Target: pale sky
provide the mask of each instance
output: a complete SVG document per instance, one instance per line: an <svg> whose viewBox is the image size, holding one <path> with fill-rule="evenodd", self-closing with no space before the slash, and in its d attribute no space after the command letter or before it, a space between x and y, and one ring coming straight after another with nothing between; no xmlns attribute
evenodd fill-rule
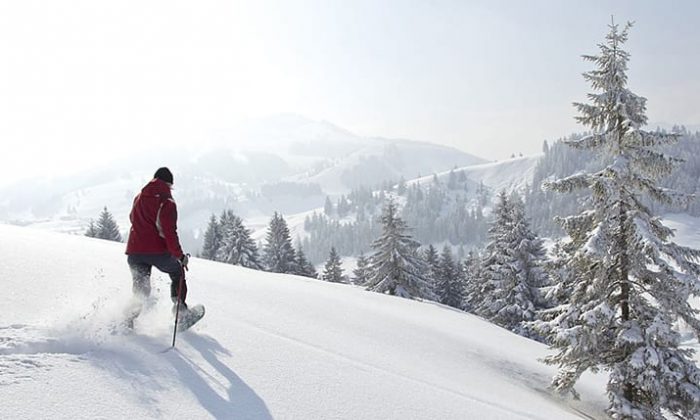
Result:
<svg viewBox="0 0 700 420"><path fill-rule="evenodd" d="M42 174L73 169L104 156L120 155L149 146L170 147L205 143L211 136L243 119L279 113L295 113L317 120L326 120L361 135L408 138L453 146L488 159L502 159L514 152L539 153L543 139L552 140L583 129L575 123L572 101L583 101L589 89L580 74L592 67L579 56L597 52L596 44L603 41L612 14L618 22L636 20L627 48L631 55L629 88L648 99L649 122L700 124L700 1L411 1L351 0L206 1L140 0L29 1L1 0L0 13L0 185L31 172Z"/></svg>

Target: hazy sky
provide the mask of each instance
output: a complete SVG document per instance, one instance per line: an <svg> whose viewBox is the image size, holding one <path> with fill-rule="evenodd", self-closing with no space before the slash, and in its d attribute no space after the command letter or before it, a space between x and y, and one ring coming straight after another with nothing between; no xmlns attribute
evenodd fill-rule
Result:
<svg viewBox="0 0 700 420"><path fill-rule="evenodd" d="M581 129L574 121L573 100L584 100L589 89L579 73L591 68L579 55L597 52L596 44L602 41L613 13L617 21L636 20L627 48L631 54L630 89L648 98L648 116L652 122L700 124L700 2L694 1L359 1L145 1L43 1L0 1L0 183L35 173L78 167L86 162L143 148L145 144L172 147L204 143L211 135L241 119L286 112L329 121L361 135L409 138L450 145L489 159L501 159L514 152L539 153L543 139L555 139Z"/></svg>

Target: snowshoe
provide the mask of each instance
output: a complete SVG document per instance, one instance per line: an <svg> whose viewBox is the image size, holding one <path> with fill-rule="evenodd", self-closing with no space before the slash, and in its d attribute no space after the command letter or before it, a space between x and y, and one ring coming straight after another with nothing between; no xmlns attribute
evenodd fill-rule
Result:
<svg viewBox="0 0 700 420"><path fill-rule="evenodd" d="M200 304L201 305L196 305L185 308L180 308L179 318L177 325L177 329L179 332L186 331L198 322L204 316L205 312L204 306Z"/></svg>

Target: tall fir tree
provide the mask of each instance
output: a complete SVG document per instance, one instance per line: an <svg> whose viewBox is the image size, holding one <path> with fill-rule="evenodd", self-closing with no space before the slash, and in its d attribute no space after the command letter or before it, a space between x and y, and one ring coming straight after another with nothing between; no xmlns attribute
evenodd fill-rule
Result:
<svg viewBox="0 0 700 420"><path fill-rule="evenodd" d="M216 260L222 262L258 270L263 269L260 259L257 246L251 237L251 231L245 227L241 218L229 210L223 218L225 224L222 223L219 228L221 237L219 246L216 255Z"/></svg>
<svg viewBox="0 0 700 420"><path fill-rule="evenodd" d="M629 54L621 48L628 38L629 23L621 31L617 24L612 24L598 55L583 56L597 67L583 75L596 92L587 95L591 103L574 104L580 113L578 121L590 128L591 134L567 143L574 148L601 153L608 165L596 173L581 173L549 183L546 187L559 192L588 189L590 193L590 209L560 221L571 240L571 251L567 263L569 271L562 280L571 293L569 301L548 327L552 331L554 354L544 360L560 367L552 385L561 392L571 391L582 373L588 370L604 369L610 372L607 390L610 402L608 412L611 417L629 419L700 418L700 371L694 362L692 349L680 347L681 337L675 323L680 318L700 334L700 323L696 318L698 311L690 306L689 297L700 295L700 267L697 263L700 252L672 243L673 231L667 227L642 204L643 197L667 204L682 203L685 197L657 186L658 179L669 174L678 164L678 160L664 154L659 148L674 141L676 136L641 130L646 123L646 99L635 94L626 87Z"/></svg>
<svg viewBox="0 0 700 420"><path fill-rule="evenodd" d="M321 274L320 279L324 281L339 283L348 283L344 275L340 258L335 248L336 247L331 247L328 259L325 264L323 273Z"/></svg>
<svg viewBox="0 0 700 420"><path fill-rule="evenodd" d="M370 263L368 259L365 255L361 253L358 257L356 263L356 267L353 271L352 283L356 285L365 286L368 281L370 276L369 265Z"/></svg>
<svg viewBox="0 0 700 420"><path fill-rule="evenodd" d="M204 236L204 241L202 251L200 256L205 259L212 260L216 260L219 248L220 248L222 235L221 228L216 216L212 214Z"/></svg>
<svg viewBox="0 0 700 420"><path fill-rule="evenodd" d="M459 309L463 309L464 293L464 287L461 274L452 254L451 249L446 245L440 255L438 264L437 277L437 285L436 294L440 303Z"/></svg>
<svg viewBox="0 0 700 420"><path fill-rule="evenodd" d="M381 221L383 230L381 235L372 245L375 252L372 256L370 268L371 274L367 286L368 290L395 295L407 298L420 298L435 299L429 280L426 275L427 271L426 265L417 255L417 250L420 244L408 234L409 226L398 216L396 204L390 200L383 210Z"/></svg>
<svg viewBox="0 0 700 420"><path fill-rule="evenodd" d="M264 260L267 270L271 272L282 273L296 273L296 256L291 242L290 233L286 222L281 214L275 212L271 220L266 236L266 241L264 245Z"/></svg>
<svg viewBox="0 0 700 420"><path fill-rule="evenodd" d="M102 239L119 242L121 242L122 238L120 233L119 228L112 215L109 211L105 205L102 212L99 217L95 226L96 232L96 237Z"/></svg>

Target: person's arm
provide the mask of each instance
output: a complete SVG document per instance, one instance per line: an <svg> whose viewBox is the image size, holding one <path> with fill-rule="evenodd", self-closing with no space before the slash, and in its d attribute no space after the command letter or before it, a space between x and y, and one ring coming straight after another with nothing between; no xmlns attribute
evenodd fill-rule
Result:
<svg viewBox="0 0 700 420"><path fill-rule="evenodd" d="M168 251L171 255L179 260L183 257L184 254L182 250L177 232L177 212L176 205L173 199L169 198L163 203L160 214L160 223Z"/></svg>

